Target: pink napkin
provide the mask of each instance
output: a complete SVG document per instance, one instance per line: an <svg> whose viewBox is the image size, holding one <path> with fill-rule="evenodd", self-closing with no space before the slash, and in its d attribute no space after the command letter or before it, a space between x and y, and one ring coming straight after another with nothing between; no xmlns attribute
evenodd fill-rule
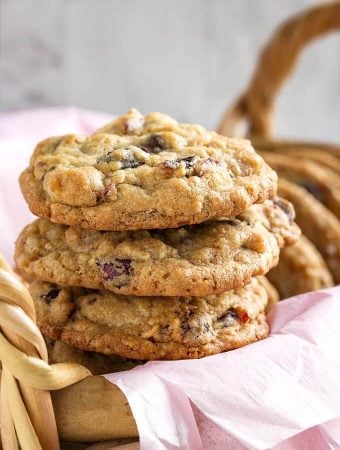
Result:
<svg viewBox="0 0 340 450"><path fill-rule="evenodd" d="M107 379L119 386L127 396L138 426L142 449L239 450L249 449L308 450L340 449L340 286L334 288L300 296L281 302L270 315L271 335L268 339L234 351L197 360L150 362L126 372L106 375ZM67 108L58 108L0 115L0 238L1 250L9 260L12 256L14 241L21 228L32 219L18 187L17 180L19 173L27 164L35 143L47 136L74 132L87 134L111 119L109 115Z"/></svg>

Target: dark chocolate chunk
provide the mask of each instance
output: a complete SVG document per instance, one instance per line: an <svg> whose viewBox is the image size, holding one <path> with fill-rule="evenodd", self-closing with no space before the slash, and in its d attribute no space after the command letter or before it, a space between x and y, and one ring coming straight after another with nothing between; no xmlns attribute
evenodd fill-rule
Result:
<svg viewBox="0 0 340 450"><path fill-rule="evenodd" d="M162 151L169 149L169 145L162 135L154 134L150 136L148 140L141 148L145 151L152 154L157 154L161 152Z"/></svg>
<svg viewBox="0 0 340 450"><path fill-rule="evenodd" d="M59 295L60 289L52 289L47 293L42 295L42 297L47 304L49 304Z"/></svg>

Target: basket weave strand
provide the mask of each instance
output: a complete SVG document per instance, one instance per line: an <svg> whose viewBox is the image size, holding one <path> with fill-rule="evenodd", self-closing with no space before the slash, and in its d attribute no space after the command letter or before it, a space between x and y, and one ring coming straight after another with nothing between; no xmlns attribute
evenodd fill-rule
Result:
<svg viewBox="0 0 340 450"><path fill-rule="evenodd" d="M0 253L0 357L2 364L2 372L0 400L1 414L1 437L3 450L14 450L19 447L30 450L44 449L49 450L59 450L59 441L51 398L49 391L63 388L87 377L91 373L85 368L77 364L61 364L49 365L46 346L43 338L35 322L35 313L33 301L26 287L15 275Z"/></svg>

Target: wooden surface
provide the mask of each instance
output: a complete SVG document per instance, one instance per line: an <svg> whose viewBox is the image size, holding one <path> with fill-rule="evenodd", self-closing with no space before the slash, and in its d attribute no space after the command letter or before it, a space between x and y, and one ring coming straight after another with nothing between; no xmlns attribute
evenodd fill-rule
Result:
<svg viewBox="0 0 340 450"><path fill-rule="evenodd" d="M119 113L134 105L146 112L156 109L166 111L183 121L195 121L214 128L225 108L246 86L259 51L277 25L291 14L318 2L314 0L174 0L165 4L156 0L48 0L1 0L0 35L0 102L2 110L43 105L67 104ZM333 36L307 50L299 64L294 78L285 89L279 103L278 136L299 137L311 140L340 141L340 37Z"/></svg>

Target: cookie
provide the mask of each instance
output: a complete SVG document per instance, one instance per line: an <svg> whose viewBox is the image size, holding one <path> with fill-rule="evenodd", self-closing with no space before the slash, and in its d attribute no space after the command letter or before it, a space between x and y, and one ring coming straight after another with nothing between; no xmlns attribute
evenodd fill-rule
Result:
<svg viewBox="0 0 340 450"><path fill-rule="evenodd" d="M227 292L217 296L185 298L177 297L142 297L122 296L106 291L94 291L81 288L63 287L46 282L36 281L29 287L35 303L37 315L37 323L45 336L55 340L59 340L82 349L107 354L116 354L126 358L133 358L141 360L198 358L239 347L266 337L269 331L266 319L265 310L268 299L267 291L254 277L250 284L236 290Z"/></svg>
<svg viewBox="0 0 340 450"><path fill-rule="evenodd" d="M279 294L277 290L273 285L273 284L269 282L268 278L265 276L258 276L257 279L260 284L264 287L267 293L268 297L268 302L266 308L267 315L279 300L280 298Z"/></svg>
<svg viewBox="0 0 340 450"><path fill-rule="evenodd" d="M311 161L329 169L339 175L340 175L340 159L337 157L322 150L313 149L306 147L305 149L304 147L299 149L293 148L289 148L282 150L278 150L277 153L285 155L288 155L300 158L306 160L306 161L311 160Z"/></svg>
<svg viewBox="0 0 340 450"><path fill-rule="evenodd" d="M135 360L131 360L114 355L106 355L95 352L85 351L65 343L58 341L54 341L50 339L46 339L46 342L50 364L59 363L75 363L83 365L91 371L92 375L98 375L122 371L129 370L142 362Z"/></svg>
<svg viewBox="0 0 340 450"><path fill-rule="evenodd" d="M296 152L294 153L298 154L304 152L307 148L309 152L314 152L332 156L336 158L336 159L340 159L340 147L336 145L332 144L317 143L311 142L303 142L291 141L287 140L273 141L264 140L260 138L253 137L252 142L256 149L259 149L267 151L271 151L283 154ZM315 159L312 156L311 159Z"/></svg>
<svg viewBox="0 0 340 450"><path fill-rule="evenodd" d="M332 274L336 284L340 284L340 222L337 217L322 204L305 189L280 177L279 182L279 194L291 202L294 206L296 213L296 221L303 233L317 248L323 257L326 263L328 268Z"/></svg>
<svg viewBox="0 0 340 450"><path fill-rule="evenodd" d="M108 232L83 229L79 227L69 227L52 223L46 220L38 219L23 230L17 241L15 258L19 269L35 278L60 284L98 289L105 289L125 295L200 296L215 294L238 287L250 281L251 277L264 274L277 263L280 247L295 242L299 235L299 229L294 222L294 209L289 202L278 199L274 201L268 199L264 204L251 206L247 211L235 218L222 219L189 226L166 230L145 230L125 232Z"/></svg>
<svg viewBox="0 0 340 450"><path fill-rule="evenodd" d="M259 152L272 168L277 171L278 175L303 187L308 191L329 209L339 218L340 216L340 177L333 171L315 162L306 160L293 156L267 152Z"/></svg>
<svg viewBox="0 0 340 450"><path fill-rule="evenodd" d="M253 203L260 203L276 194L277 175L253 149L249 141L226 138L196 125L180 124L168 116L158 113L152 113L144 116L134 109L130 111L88 138L73 135L51 138L40 143L35 150L29 166L20 177L20 185L25 198L33 214L57 223L94 229L119 231L139 229L172 228L187 224L199 223L220 216L233 216L242 212Z"/></svg>
<svg viewBox="0 0 340 450"><path fill-rule="evenodd" d="M282 250L280 257L279 264L267 274L268 279L277 289L282 299L307 292L321 289L333 286L334 284L332 277L321 255L313 244L305 237L301 236L299 240L293 245Z"/></svg>

